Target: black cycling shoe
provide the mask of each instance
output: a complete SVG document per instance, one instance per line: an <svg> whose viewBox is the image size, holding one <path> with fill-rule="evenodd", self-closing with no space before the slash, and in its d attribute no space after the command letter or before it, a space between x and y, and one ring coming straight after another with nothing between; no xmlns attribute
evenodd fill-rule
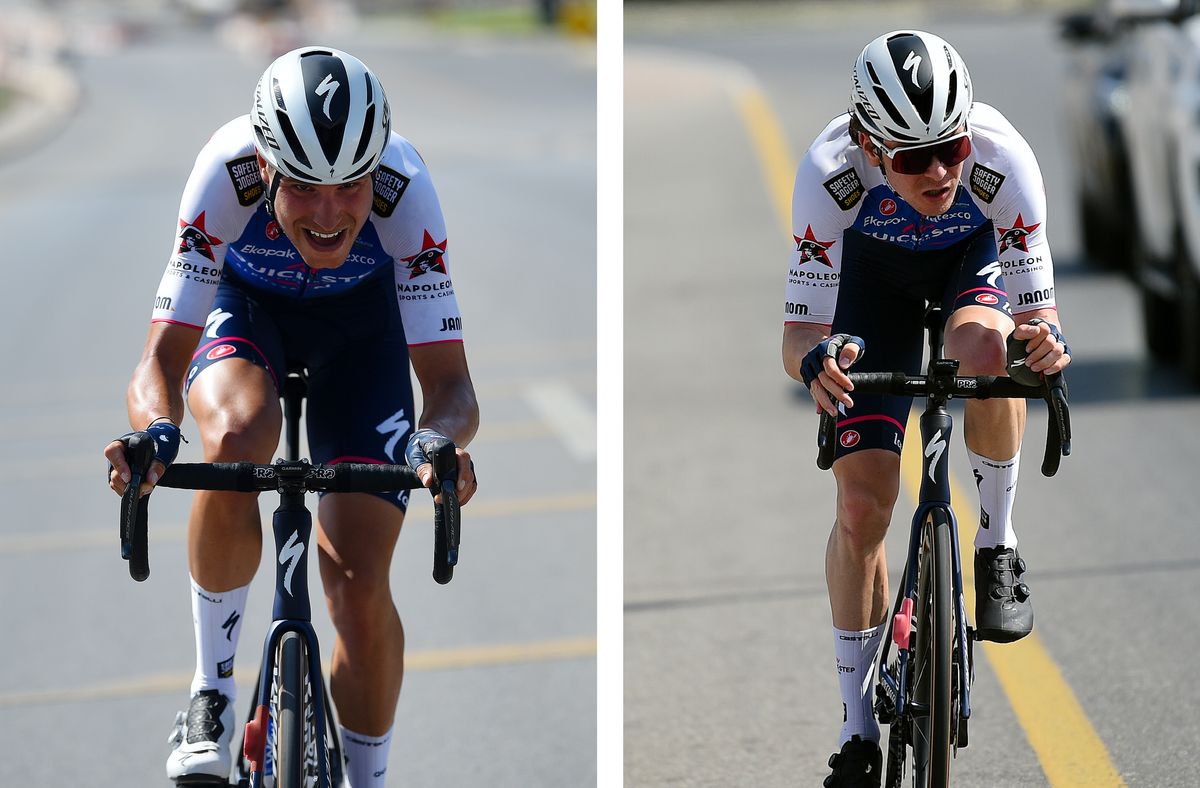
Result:
<svg viewBox="0 0 1200 788"><path fill-rule="evenodd" d="M833 772L822 781L823 788L879 788L882 770L882 754L878 743L871 741L863 741L859 735L855 735L843 745L840 752L830 756L828 763Z"/></svg>
<svg viewBox="0 0 1200 788"><path fill-rule="evenodd" d="M1028 586L1020 580L1027 567L1015 549L1001 547L981 548L975 552L976 630L980 640L1005 643L1021 639L1030 633L1033 627L1033 613Z"/></svg>

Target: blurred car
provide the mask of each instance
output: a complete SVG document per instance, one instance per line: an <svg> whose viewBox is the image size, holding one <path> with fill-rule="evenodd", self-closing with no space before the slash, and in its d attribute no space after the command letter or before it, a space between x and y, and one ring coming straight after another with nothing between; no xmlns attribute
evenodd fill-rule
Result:
<svg viewBox="0 0 1200 788"><path fill-rule="evenodd" d="M1060 32L1071 45L1071 101L1087 105L1065 107L1076 151L1085 247L1093 258L1129 271L1139 292L1147 347L1159 359L1179 358L1187 374L1200 384L1200 0L1111 0L1090 14L1064 18Z"/></svg>
<svg viewBox="0 0 1200 788"><path fill-rule="evenodd" d="M1129 272L1133 250L1132 235L1125 229L1134 211L1128 161L1120 117L1127 104L1124 85L1125 67L1121 50L1114 45L1119 25L1104 6L1096 9L1069 14L1060 20L1060 37L1068 44L1062 108L1076 182L1077 207L1085 256L1090 263L1106 268Z"/></svg>

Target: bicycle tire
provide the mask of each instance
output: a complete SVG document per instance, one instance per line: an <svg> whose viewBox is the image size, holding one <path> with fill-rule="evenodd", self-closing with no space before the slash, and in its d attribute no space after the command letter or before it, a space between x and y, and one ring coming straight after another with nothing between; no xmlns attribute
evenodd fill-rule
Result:
<svg viewBox="0 0 1200 788"><path fill-rule="evenodd" d="M921 612L917 620L914 662L917 678L913 697L927 713L915 719L913 726L913 784L915 788L948 788L952 751L954 691L953 656L955 613L953 597L949 518L944 510L934 508L926 518L922 531L922 547L918 581L918 608Z"/></svg>
<svg viewBox="0 0 1200 788"><path fill-rule="evenodd" d="M275 721L274 743L275 788L304 788L306 720L308 716L306 706L308 698L305 690L308 672L308 661L303 638L297 632L287 632L281 637L277 649L276 691L272 693L272 716Z"/></svg>

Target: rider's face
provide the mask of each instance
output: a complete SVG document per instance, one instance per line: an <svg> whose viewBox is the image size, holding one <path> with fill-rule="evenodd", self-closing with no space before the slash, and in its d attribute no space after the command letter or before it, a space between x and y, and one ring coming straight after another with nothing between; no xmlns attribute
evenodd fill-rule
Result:
<svg viewBox="0 0 1200 788"><path fill-rule="evenodd" d="M861 141L870 163L877 167L882 159L889 183L902 199L924 216L931 217L946 213L953 204L963 169L963 162L948 167L935 156L924 173L913 175L902 174L895 171L888 156L878 154L875 149L876 143L862 134ZM900 147L893 142L882 142L889 148Z"/></svg>
<svg viewBox="0 0 1200 788"><path fill-rule="evenodd" d="M275 219L308 266L315 269L337 268L345 262L358 235L370 214L373 197L372 179L369 175L346 184L338 185L311 185L286 177L282 178L275 200ZM260 170L265 184L269 184L272 173L260 158Z"/></svg>

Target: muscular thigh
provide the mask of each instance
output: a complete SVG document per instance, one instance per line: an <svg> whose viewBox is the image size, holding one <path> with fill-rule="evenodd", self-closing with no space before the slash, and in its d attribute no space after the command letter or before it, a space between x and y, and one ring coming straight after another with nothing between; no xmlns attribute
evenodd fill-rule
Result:
<svg viewBox="0 0 1200 788"><path fill-rule="evenodd" d="M844 258L832 333L844 332L863 337L866 350L852 370L856 372L885 372L902 371L913 375L919 371L923 344L922 329L926 298L905 279L905 267L911 268L912 257L881 242L847 235L847 248ZM899 454L902 449L905 425L912 399L853 392L854 407L845 411L839 419L837 458L872 449L882 449Z"/></svg>
<svg viewBox="0 0 1200 788"><path fill-rule="evenodd" d="M318 510L318 543L323 563L322 570L327 574L331 568L338 577L359 587L374 588L386 587L393 553L403 523L404 513L389 501L367 494L337 493L322 497Z"/></svg>
<svg viewBox="0 0 1200 788"><path fill-rule="evenodd" d="M189 408L200 429L206 456L211 461L244 460L269 463L278 441L281 419L275 371L282 362L277 329L249 295L223 284L192 360L185 386Z"/></svg>

